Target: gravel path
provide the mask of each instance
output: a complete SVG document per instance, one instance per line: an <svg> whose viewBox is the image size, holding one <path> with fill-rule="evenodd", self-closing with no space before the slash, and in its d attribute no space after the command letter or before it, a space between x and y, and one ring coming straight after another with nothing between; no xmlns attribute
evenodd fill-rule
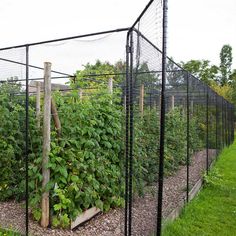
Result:
<svg viewBox="0 0 236 236"><path fill-rule="evenodd" d="M68 230L48 229L42 229L37 223L30 220L29 224L30 234L36 236L97 236L95 235L104 236L118 236L122 235L124 210L120 209L114 209L106 213L101 213L91 220L73 231ZM157 187L148 187L146 197L135 197L132 210L132 223L133 235L142 236L150 235L155 228L156 223ZM177 207L182 205L185 197L186 197L186 166L181 166L173 175L164 179L163 208L163 216L166 217ZM24 234L25 222L25 218L24 205L12 201L10 202L0 202L0 227L14 229ZM190 180L189 178L190 187L193 187L200 178L206 167L206 151L199 151L192 158L189 174ZM215 150L209 150L210 164L215 154Z"/></svg>

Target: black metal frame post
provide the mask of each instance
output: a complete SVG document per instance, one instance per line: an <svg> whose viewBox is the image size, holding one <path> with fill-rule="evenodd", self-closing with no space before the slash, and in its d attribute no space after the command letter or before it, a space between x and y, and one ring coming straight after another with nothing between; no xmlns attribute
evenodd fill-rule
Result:
<svg viewBox="0 0 236 236"><path fill-rule="evenodd" d="M159 159L160 157L159 166L159 172L158 193L158 197L157 216L157 236L161 236L162 226L162 214L163 194L164 172L164 161L165 139L165 95L166 81L166 77L167 61L166 63L167 55L167 24L167 0L163 0L163 33L162 38L163 36L162 49L162 80L161 101L161 107L160 128L160 146Z"/></svg>
<svg viewBox="0 0 236 236"><path fill-rule="evenodd" d="M126 45L126 88L125 92L126 96L126 112L125 116L126 121L125 130L126 128L125 149L125 208L124 231L124 235L127 236L128 234L128 210L129 204L128 206L129 192L129 96L130 98L129 91L129 47L130 49L129 42L129 34L127 34Z"/></svg>
<svg viewBox="0 0 236 236"><path fill-rule="evenodd" d="M133 178L133 152L134 132L134 119L133 100L133 31L131 31L130 34L130 45L129 49L130 55L130 61L129 74L130 72L129 79L129 88L130 92L129 101L129 107L130 111L129 120L130 129L129 130L130 134L129 145L129 190L129 204L128 209L129 207L128 218L128 235L130 235L131 236L132 232L132 207L133 195L132 197L133 191L132 193L133 187L133 182L132 184Z"/></svg>
<svg viewBox="0 0 236 236"><path fill-rule="evenodd" d="M228 101L227 103L227 109L228 116L227 119L228 117L227 122L228 138L228 145L232 144L231 143L230 132L230 105Z"/></svg>
<svg viewBox="0 0 236 236"><path fill-rule="evenodd" d="M28 138L29 134L29 82L28 84L29 76L29 48L30 47L26 46L26 81L25 100L25 175L26 179L25 182L26 186L25 189L26 193L25 191L26 210L25 215L26 213L26 236L28 236L29 230L29 225L28 204L29 197L28 180L28 154L29 142Z"/></svg>
<svg viewBox="0 0 236 236"><path fill-rule="evenodd" d="M189 132L190 131L189 128L190 115L189 108L190 103L189 102L189 73L187 73L187 156L186 161L187 173L187 177L186 194L186 199L188 203L189 201L189 164L190 160L189 162L190 155L189 157L190 152L189 147L190 149L189 143L190 145L189 140L190 142L189 137L190 137Z"/></svg>
<svg viewBox="0 0 236 236"><path fill-rule="evenodd" d="M224 128L224 100L222 96L221 98L221 107L222 115L221 113L222 117L222 128L221 132L222 130L221 134L222 138L221 136L222 143L222 147L221 148L223 149L225 145L225 141L224 130L225 126Z"/></svg>
<svg viewBox="0 0 236 236"><path fill-rule="evenodd" d="M206 104L206 127L207 125L206 130L206 171L208 175L209 167L209 88L207 85L207 89Z"/></svg>
<svg viewBox="0 0 236 236"><path fill-rule="evenodd" d="M219 153L218 138L218 117L219 119L218 110L218 96L219 95L215 94L215 107L216 115L215 113L216 117L215 131L216 139L216 155L217 157Z"/></svg>
<svg viewBox="0 0 236 236"><path fill-rule="evenodd" d="M228 115L227 111L228 113L227 108L227 101L225 101L225 111L226 109L225 114L225 128L226 132L225 132L226 146L228 146L228 129L227 131L228 124L227 126L228 120Z"/></svg>
<svg viewBox="0 0 236 236"><path fill-rule="evenodd" d="M234 105L230 105L232 106L232 115L231 128L232 134L231 132L232 136L232 144L234 141Z"/></svg>

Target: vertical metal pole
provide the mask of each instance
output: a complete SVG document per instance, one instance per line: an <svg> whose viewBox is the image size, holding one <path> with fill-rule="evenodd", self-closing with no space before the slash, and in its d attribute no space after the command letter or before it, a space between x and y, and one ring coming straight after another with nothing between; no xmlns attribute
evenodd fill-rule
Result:
<svg viewBox="0 0 236 236"><path fill-rule="evenodd" d="M134 131L134 123L133 125L134 120L133 117L134 113L133 108L133 31L131 31L130 36L130 74L129 78L130 98L130 128L129 153L129 218L128 231L128 235L132 236L131 235L132 233L132 204L133 198L132 193L133 187L132 183L133 177L133 151Z"/></svg>
<svg viewBox="0 0 236 236"><path fill-rule="evenodd" d="M231 105L231 128L232 140L232 144L234 141L234 105Z"/></svg>
<svg viewBox="0 0 236 236"><path fill-rule="evenodd" d="M216 139L216 155L217 157L219 152L218 143L218 96L219 95L215 94L215 107L216 115L215 113L216 117L215 131Z"/></svg>
<svg viewBox="0 0 236 236"><path fill-rule="evenodd" d="M207 85L207 91L206 106L206 125L207 125L206 130L207 134L206 132L206 170L208 175L209 167L209 88Z"/></svg>
<svg viewBox="0 0 236 236"><path fill-rule="evenodd" d="M225 148L224 147L224 102L223 104L224 101L222 96L221 99L221 105L222 115L221 113L222 118L221 116L222 121L221 124L222 122L221 129L221 149Z"/></svg>
<svg viewBox="0 0 236 236"><path fill-rule="evenodd" d="M25 175L26 180L25 182L26 186L25 193L26 209L25 215L26 213L26 236L28 236L29 232L29 225L28 204L29 197L28 180L28 157L29 141L28 137L29 131L29 46L26 46L26 88L25 110Z"/></svg>
<svg viewBox="0 0 236 236"><path fill-rule="evenodd" d="M225 136L225 146L227 146L227 104L225 99L224 101L224 109L225 111L224 116L225 114L224 121L224 130L225 134L224 132Z"/></svg>
<svg viewBox="0 0 236 236"><path fill-rule="evenodd" d="M230 139L230 105L228 101L227 104L227 112L228 116L227 119L228 117L227 122L228 136L228 145L230 145L231 144Z"/></svg>
<svg viewBox="0 0 236 236"><path fill-rule="evenodd" d="M128 202L129 196L128 198L129 188L129 144L129 47L130 49L129 42L129 33L127 34L126 49L126 81L125 98L126 106L125 104L126 109L125 112L126 112L125 116L126 121L125 130L126 128L125 147L125 210L124 235L127 236L128 234L128 209L129 205Z"/></svg>
<svg viewBox="0 0 236 236"><path fill-rule="evenodd" d="M186 161L187 171L187 187L186 185L187 189L187 194L186 198L188 203L189 201L189 147L190 149L189 144L189 128L190 114L189 109L190 111L189 106L190 105L189 98L189 75L187 72L187 157Z"/></svg>
<svg viewBox="0 0 236 236"><path fill-rule="evenodd" d="M167 47L166 43L167 39L167 0L163 0L163 21L162 50L162 80L161 101L161 108L160 129L160 138L159 167L159 173L158 192L158 196L157 217L157 236L161 236L162 224L162 215L163 193L164 171L164 160L165 130L165 98L166 76L166 70L167 64L166 66Z"/></svg>
<svg viewBox="0 0 236 236"><path fill-rule="evenodd" d="M232 124L231 122L232 128L232 144L234 141L234 105L232 105Z"/></svg>

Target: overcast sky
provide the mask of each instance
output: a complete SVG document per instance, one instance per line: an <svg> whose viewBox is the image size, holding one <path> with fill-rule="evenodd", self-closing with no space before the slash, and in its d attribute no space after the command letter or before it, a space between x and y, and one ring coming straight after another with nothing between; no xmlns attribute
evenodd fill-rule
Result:
<svg viewBox="0 0 236 236"><path fill-rule="evenodd" d="M130 26L134 21L148 2L148 0L44 0L0 0L0 28L1 32L0 43L0 47L4 47L9 46L56 38L64 37L105 30ZM234 60L233 65L236 69L236 0L169 0L168 23L168 55L172 57L178 62L193 59L207 59L216 64L219 63L219 55L221 47L225 44L230 44L233 48L233 54Z"/></svg>

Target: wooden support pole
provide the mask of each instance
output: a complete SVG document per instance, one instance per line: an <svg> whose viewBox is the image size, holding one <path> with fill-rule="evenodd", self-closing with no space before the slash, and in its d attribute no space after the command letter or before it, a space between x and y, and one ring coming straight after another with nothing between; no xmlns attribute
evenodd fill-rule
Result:
<svg viewBox="0 0 236 236"><path fill-rule="evenodd" d="M157 107L156 98L154 96L153 107L156 111Z"/></svg>
<svg viewBox="0 0 236 236"><path fill-rule="evenodd" d="M161 94L159 97L159 106L161 109ZM160 109L159 108L159 110L160 110Z"/></svg>
<svg viewBox="0 0 236 236"><path fill-rule="evenodd" d="M109 94L111 94L112 96L113 92L113 78L109 78L108 84L108 88Z"/></svg>
<svg viewBox="0 0 236 236"><path fill-rule="evenodd" d="M40 82L36 82L36 113L37 127L40 128L40 105L41 91L41 87Z"/></svg>
<svg viewBox="0 0 236 236"><path fill-rule="evenodd" d="M42 165L42 177L43 175L42 186L43 190L41 204L42 215L41 218L41 226L45 228L48 227L49 223L49 192L45 190L45 188L50 179L50 171L47 167L48 162L49 158L50 148L50 134L51 128L50 130L51 116L51 63L45 61L44 66L44 97L43 118L43 144Z"/></svg>
<svg viewBox="0 0 236 236"><path fill-rule="evenodd" d="M82 102L83 94L83 90L81 89L79 89L79 97Z"/></svg>
<svg viewBox="0 0 236 236"><path fill-rule="evenodd" d="M143 117L144 107L144 87L143 83L140 87L140 91L139 104L141 117Z"/></svg>
<svg viewBox="0 0 236 236"><path fill-rule="evenodd" d="M109 78L108 85L108 91L111 96L113 93L113 79L111 78ZM112 104L112 99L110 103Z"/></svg>
<svg viewBox="0 0 236 236"><path fill-rule="evenodd" d="M60 137L61 135L61 123L59 118L57 109L56 104L53 98L51 98L51 112L54 122L57 134L57 137Z"/></svg>
<svg viewBox="0 0 236 236"><path fill-rule="evenodd" d="M191 108L190 112L191 110L191 115L193 115L194 109L194 103L192 99L191 104Z"/></svg>
<svg viewBox="0 0 236 236"><path fill-rule="evenodd" d="M173 94L171 97L171 110L174 110L175 104L175 98Z"/></svg>

